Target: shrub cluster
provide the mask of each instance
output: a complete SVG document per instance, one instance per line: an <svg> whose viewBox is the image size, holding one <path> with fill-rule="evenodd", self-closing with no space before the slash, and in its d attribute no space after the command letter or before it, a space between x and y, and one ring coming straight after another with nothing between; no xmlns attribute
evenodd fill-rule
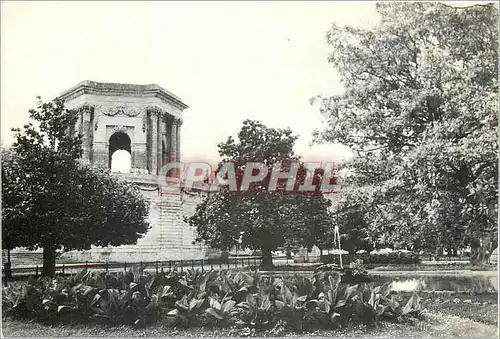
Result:
<svg viewBox="0 0 500 339"><path fill-rule="evenodd" d="M342 255L343 264L348 264L357 260L361 260L365 264L378 264L382 265L397 264L417 264L421 263L421 259L419 253L409 252L394 251L394 252L372 254L368 253L352 254ZM339 254L329 254L321 256L321 262L326 263L339 263Z"/></svg>
<svg viewBox="0 0 500 339"><path fill-rule="evenodd" d="M336 263L328 264L324 264L320 265L315 268L315 272L324 271L333 271L341 273L341 283L362 283L369 282L373 281L373 279L365 268L362 260L358 259L357 260L349 263L349 265L342 268Z"/></svg>
<svg viewBox="0 0 500 339"><path fill-rule="evenodd" d="M354 322L374 323L382 319L402 320L409 316L416 317L420 315L420 298L415 294L407 298L391 291L390 284L375 287L370 283L351 285L341 283L341 276L336 272L318 272L309 277L297 275L286 279L282 278L263 277L257 272L247 272L215 271L202 273L197 271L151 275L147 273L108 273L100 271L83 272L70 278L63 277L32 279L18 287L13 285L4 289L3 304L4 314L18 319L23 318L48 323L103 322L107 324L124 324L138 326L159 322L172 326L232 326L255 330L274 330L278 328L296 330L315 328L338 328Z"/></svg>

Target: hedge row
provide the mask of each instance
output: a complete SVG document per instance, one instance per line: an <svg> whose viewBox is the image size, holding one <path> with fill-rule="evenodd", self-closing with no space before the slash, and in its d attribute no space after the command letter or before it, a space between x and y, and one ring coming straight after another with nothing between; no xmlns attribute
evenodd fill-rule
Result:
<svg viewBox="0 0 500 339"><path fill-rule="evenodd" d="M417 264L421 263L421 259L418 253L411 252L388 252L390 253L378 254L371 254L367 253L342 255L342 260L343 264L349 264L358 260L362 260L363 264ZM340 259L338 254L330 254L326 255L322 255L320 259L322 263L334 263L339 264Z"/></svg>

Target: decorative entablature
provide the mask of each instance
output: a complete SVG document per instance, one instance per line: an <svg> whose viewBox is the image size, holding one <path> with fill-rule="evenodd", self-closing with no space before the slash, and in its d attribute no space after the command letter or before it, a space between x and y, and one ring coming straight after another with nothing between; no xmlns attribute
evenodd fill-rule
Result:
<svg viewBox="0 0 500 339"><path fill-rule="evenodd" d="M124 115L130 117L134 117L138 116L142 113L142 109L138 108L123 106L115 106L117 107L109 108L109 107L105 109L101 107L100 108L100 112L104 115L111 116Z"/></svg>
<svg viewBox="0 0 500 339"><path fill-rule="evenodd" d="M145 107L139 107L120 105L111 107L85 102L78 106L69 108L69 111L81 116L90 116L94 126L94 130L97 130L99 122L99 116L106 116L113 117L118 116L137 117L142 116L142 126L143 132L146 132L148 115L161 117L163 121L167 122L174 125L181 126L183 122L181 118L177 117L169 112L165 109L155 105L149 105ZM63 93L60 99L72 101L70 100L83 93L80 91L72 91L70 90ZM142 86L140 85L129 85L132 86Z"/></svg>

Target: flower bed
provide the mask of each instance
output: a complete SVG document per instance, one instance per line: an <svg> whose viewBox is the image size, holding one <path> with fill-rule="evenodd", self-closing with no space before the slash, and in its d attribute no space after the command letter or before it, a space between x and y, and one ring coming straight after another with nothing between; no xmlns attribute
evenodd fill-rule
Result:
<svg viewBox="0 0 500 339"><path fill-rule="evenodd" d="M420 315L420 298L416 294L405 296L391 292L389 284L376 287L365 283L353 285L342 284L340 274L333 272L317 272L312 277L294 276L287 279L261 277L258 272L207 272L191 271L181 274L176 273L152 275L145 273L108 273L100 271L84 272L70 278L58 277L54 280L46 278L34 279L17 286L9 286L3 290L3 314L18 319L28 319L46 323L72 323L95 322L141 326L157 322L176 327L208 326L252 328L258 330L273 329L278 327L296 330L315 328L340 328L352 323L373 323L383 319L399 320Z"/></svg>

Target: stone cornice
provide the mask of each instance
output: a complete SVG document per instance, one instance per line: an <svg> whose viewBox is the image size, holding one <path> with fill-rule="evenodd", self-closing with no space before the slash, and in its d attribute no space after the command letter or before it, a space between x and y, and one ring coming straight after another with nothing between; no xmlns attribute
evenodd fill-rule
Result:
<svg viewBox="0 0 500 339"><path fill-rule="evenodd" d="M96 82L87 80L81 82L72 88L63 92L58 98L64 100L71 98L79 94L84 94L88 93L97 94L108 94L143 95L152 95L169 102L175 106L183 110L189 107L178 97L159 86L155 84L144 85L128 84L112 83Z"/></svg>

